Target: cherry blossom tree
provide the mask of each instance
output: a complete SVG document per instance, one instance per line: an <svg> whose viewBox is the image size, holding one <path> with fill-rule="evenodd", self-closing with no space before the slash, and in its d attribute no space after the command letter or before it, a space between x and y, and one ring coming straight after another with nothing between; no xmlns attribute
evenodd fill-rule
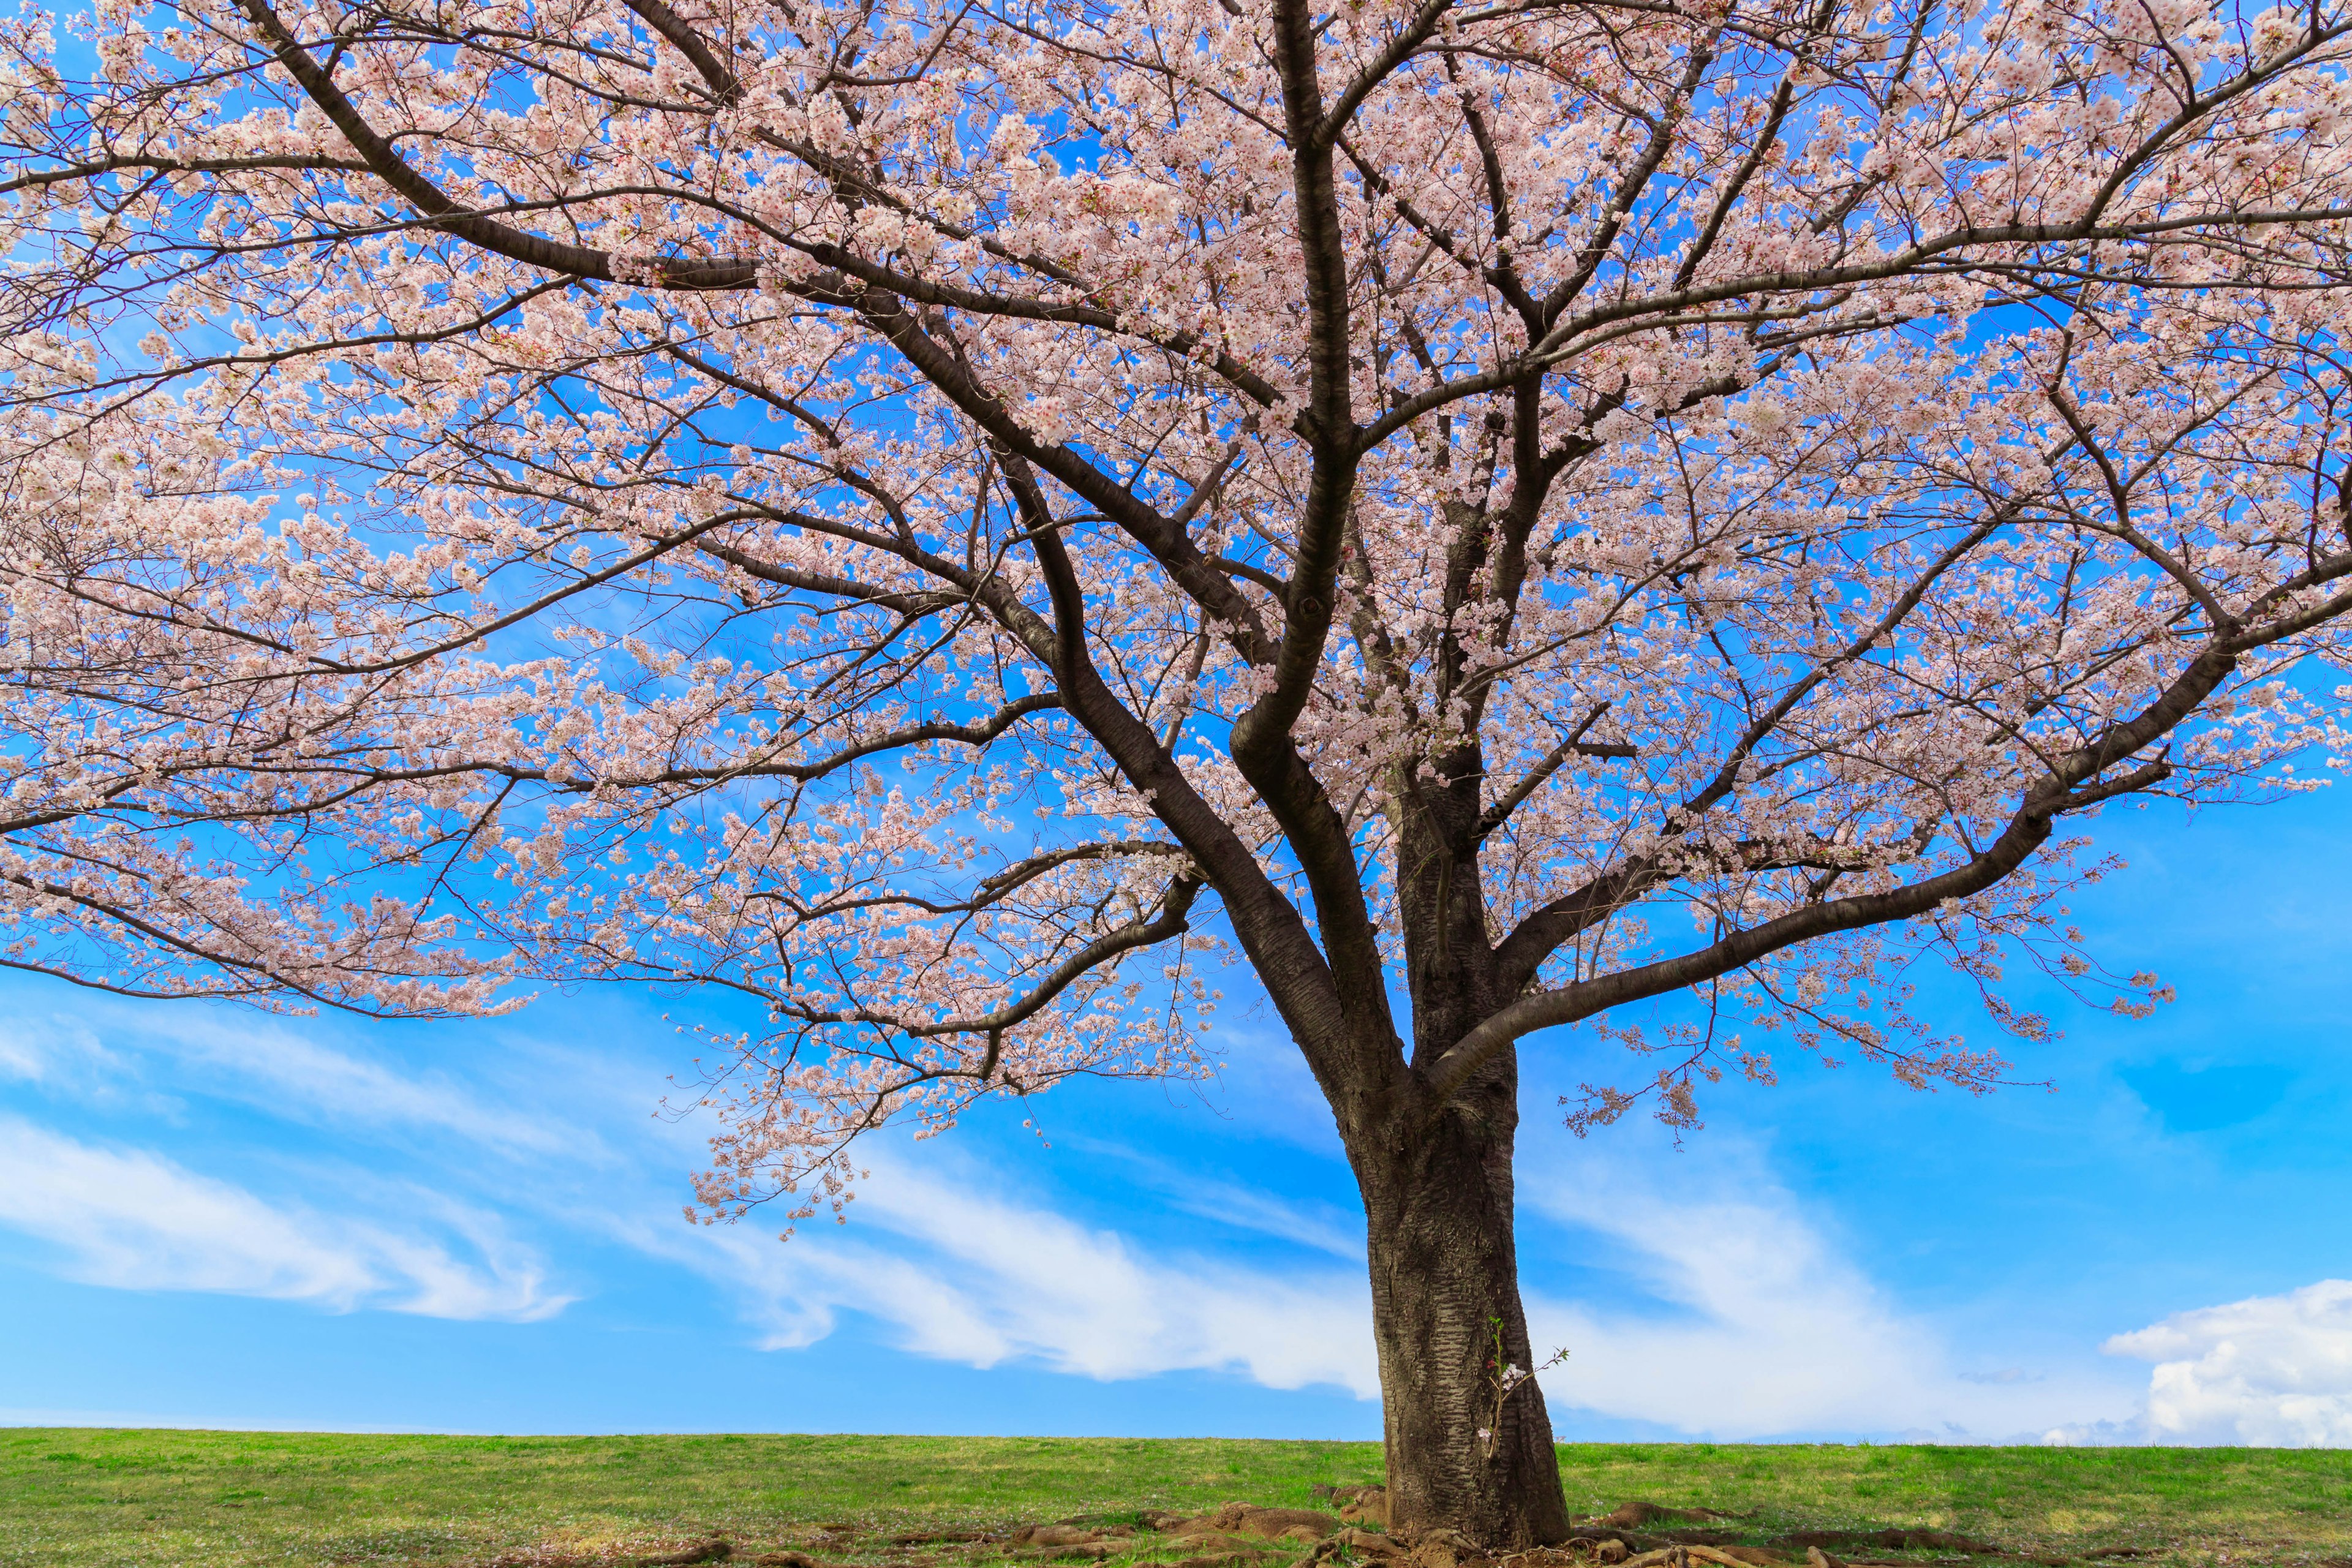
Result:
<svg viewBox="0 0 2352 1568"><path fill-rule="evenodd" d="M2004 1062L1908 1013L1906 966L1939 954L2028 1042L2047 1025L2001 1000L2001 966L2028 960L2127 1010L2161 996L2153 975L2107 983L2065 923L2065 889L2101 872L2079 822L2121 800L2278 795L2340 746L2352 588L2347 10L2150 0L101 0L86 15L21 14L0 47L9 259L0 307L0 567L6 600L0 914L6 963L119 991L442 1016L507 1006L533 983L624 979L732 999L699 1215L840 1213L858 1134L895 1122L936 1134L984 1097L1033 1095L1070 1076L1197 1072L1219 973L1245 963L1325 1092L1365 1205L1394 1518L1501 1544L1560 1539L1565 1509L1515 1279L1512 1153L1524 1037L1570 1025L1590 1081L1559 1087L1580 1130L1643 1107L1682 1127L1723 1071L1769 1079L1773 1048L1867 1059L1916 1086L1991 1087Z"/></svg>

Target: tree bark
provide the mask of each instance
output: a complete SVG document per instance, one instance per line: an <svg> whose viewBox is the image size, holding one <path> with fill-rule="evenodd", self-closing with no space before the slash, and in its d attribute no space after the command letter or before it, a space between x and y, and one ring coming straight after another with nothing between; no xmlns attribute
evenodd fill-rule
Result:
<svg viewBox="0 0 2352 1568"><path fill-rule="evenodd" d="M1381 1379L1390 1521L1398 1530L1448 1526L1483 1547L1518 1548L1557 1543L1570 1531L1549 1422L1539 1387L1530 1376L1497 1403L1501 1368L1535 1366L1518 1290L1514 1232L1512 1155L1517 1117L1517 1061L1506 1059L1433 1117L1426 1099L1410 1095L1380 1124L1348 1141L1367 1214L1373 1323Z"/></svg>

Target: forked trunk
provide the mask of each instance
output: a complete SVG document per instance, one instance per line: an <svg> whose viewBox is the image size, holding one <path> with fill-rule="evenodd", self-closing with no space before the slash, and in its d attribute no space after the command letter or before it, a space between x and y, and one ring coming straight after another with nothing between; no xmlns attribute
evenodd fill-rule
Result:
<svg viewBox="0 0 2352 1568"><path fill-rule="evenodd" d="M1511 1170L1516 1072L1422 1124L1412 1115L1358 1141L1351 1152L1366 1205L1374 1327L1381 1380L1391 1522L1396 1529L1452 1528L1481 1546L1515 1548L1559 1542L1570 1533L1558 1463L1542 1394L1531 1376L1508 1385L1508 1369L1534 1366L1517 1279Z"/></svg>

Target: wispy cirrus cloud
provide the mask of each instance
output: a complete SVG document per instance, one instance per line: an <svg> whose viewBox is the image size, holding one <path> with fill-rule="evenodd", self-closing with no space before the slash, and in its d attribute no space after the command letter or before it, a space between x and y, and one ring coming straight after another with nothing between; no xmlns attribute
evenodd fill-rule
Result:
<svg viewBox="0 0 2352 1568"><path fill-rule="evenodd" d="M1022 1364L1104 1382L1208 1369L1278 1389L1332 1387L1377 1397L1360 1215L1108 1142L1068 1152L1115 1172L1134 1215L1088 1226L1023 1187L1016 1168L967 1150L878 1148L849 1227L806 1227L787 1245L753 1224L698 1230L676 1220L684 1173L704 1157L701 1124L646 1120L660 1070L596 1044L517 1034L488 1065L443 1053L421 1068L333 1027L215 1011L101 1009L0 1020L0 1075L49 1103L110 1104L105 1125L151 1128L163 1148L127 1147L0 1115L0 1227L38 1238L55 1272L118 1289L206 1290L456 1319L537 1320L564 1307L537 1252L508 1239L516 1221L548 1246L594 1235L626 1242L644 1268L688 1270L714 1282L761 1345L780 1351L820 1343L851 1313L882 1323L908 1353L978 1367ZM2016 1347L1964 1361L1936 1323L1904 1308L1753 1151L1719 1136L1668 1166L1616 1144L1603 1150L1531 1127L1519 1194L1530 1274L1558 1257L1577 1261L1577 1287L1528 1299L1539 1348L1565 1342L1575 1355L1545 1381L1557 1407L1721 1437L1812 1435L2290 1443L2352 1441L2352 1284L2338 1282L2179 1315L2105 1347L2156 1363L2146 1400L2079 1367L2011 1364ZM236 1168L247 1186L190 1168L163 1126L209 1097L261 1111L267 1170L287 1169L276 1135L300 1126L333 1138L339 1214L268 1196L279 1182ZM1223 1119L1329 1153L1284 1064L1253 1058L1232 1072L1267 1095L1243 1094ZM416 1183L472 1182L471 1207L393 1176L402 1160L423 1160ZM1300 1249L1276 1258L1242 1232Z"/></svg>
<svg viewBox="0 0 2352 1568"><path fill-rule="evenodd" d="M1155 1252L1127 1235L1086 1226L1005 1191L991 1173L969 1164L953 1173L877 1156L848 1227L806 1227L787 1243L749 1224L691 1230L655 1224L625 1226L623 1239L726 1283L770 1348L801 1348L833 1333L838 1312L856 1312L892 1325L904 1350L982 1368L1015 1360L1096 1380L1117 1380L1184 1370L1231 1371L1278 1390L1332 1384L1367 1399L1379 1391L1370 1333L1369 1287L1356 1269L1267 1270L1236 1266L1202 1254Z"/></svg>
<svg viewBox="0 0 2352 1568"><path fill-rule="evenodd" d="M66 1076L68 1067L85 1064L105 1067L111 1065L107 1054L87 1026L76 1019L58 1017L38 1023L32 1017L21 1015L0 1019L0 1079L41 1085L55 1083Z"/></svg>
<svg viewBox="0 0 2352 1568"><path fill-rule="evenodd" d="M1679 1155L1670 1187L1639 1163L1585 1153L1533 1168L1518 1186L1522 1205L1578 1234L1623 1288L1577 1300L1531 1297L1528 1311L1538 1351L1565 1344L1571 1357L1544 1379L1549 1397L1597 1413L1723 1438L1896 1435L1925 1440L2011 1441L2065 1415L2117 1407L2116 1391L2094 1381L2013 1368L1989 1373L1959 1371L1937 1326L1899 1307L1826 1234L1751 1152L1724 1142L1702 1158Z"/></svg>
<svg viewBox="0 0 2352 1568"><path fill-rule="evenodd" d="M1360 1262L1367 1254L1363 1214L1316 1200L1286 1197L1261 1187L1207 1173L1197 1163L1183 1165L1122 1143L1089 1137L1061 1139L1062 1146L1083 1152L1091 1158L1113 1162L1130 1182L1163 1199L1171 1210L1230 1230L1266 1237L1322 1254Z"/></svg>
<svg viewBox="0 0 2352 1568"><path fill-rule="evenodd" d="M193 1005L142 1009L101 1002L77 1015L26 1013L0 1025L0 1075L49 1087L136 1076L168 1079L175 1089L209 1091L284 1117L346 1126L399 1127L449 1134L502 1153L580 1152L589 1135L541 1110L522 1115L486 1096L479 1088L428 1071L403 1071L362 1052L320 1037L325 1031L254 1013Z"/></svg>
<svg viewBox="0 0 2352 1568"><path fill-rule="evenodd" d="M198 1173L154 1152L89 1144L14 1117L0 1117L0 1226L47 1243L66 1278L121 1289L204 1291L307 1301L338 1310L367 1306L439 1318L532 1321L558 1312L572 1298L550 1291L536 1257L504 1241L488 1220L436 1203L446 1237L265 1200L246 1188Z"/></svg>

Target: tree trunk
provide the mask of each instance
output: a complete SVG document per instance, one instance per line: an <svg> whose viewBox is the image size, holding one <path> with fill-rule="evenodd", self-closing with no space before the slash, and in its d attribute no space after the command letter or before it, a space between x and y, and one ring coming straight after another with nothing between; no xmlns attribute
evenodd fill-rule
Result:
<svg viewBox="0 0 2352 1568"><path fill-rule="evenodd" d="M1390 1515L1394 1528L1450 1527L1481 1546L1517 1548L1555 1543L1569 1536L1568 1519L1549 1420L1540 1390L1530 1376L1497 1402L1502 1368L1535 1366L1519 1296L1513 1224L1512 1152L1516 1119L1516 1063L1505 1060L1495 1074L1433 1119L1420 1107L1406 1106L1351 1142L1350 1152L1366 1205L1373 1316L1382 1388Z"/></svg>

